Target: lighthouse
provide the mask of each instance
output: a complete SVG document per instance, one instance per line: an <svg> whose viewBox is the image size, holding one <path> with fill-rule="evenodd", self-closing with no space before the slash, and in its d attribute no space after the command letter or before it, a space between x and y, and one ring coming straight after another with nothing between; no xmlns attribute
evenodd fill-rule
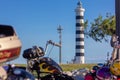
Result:
<svg viewBox="0 0 120 80"><path fill-rule="evenodd" d="M75 51L75 56L74 63L78 64L81 63L79 64L84 64L85 63L84 52L84 13L85 9L82 7L82 3L79 1L77 4L77 6L75 10L76 14L76 35L75 42L76 40L75 49L76 53Z"/></svg>

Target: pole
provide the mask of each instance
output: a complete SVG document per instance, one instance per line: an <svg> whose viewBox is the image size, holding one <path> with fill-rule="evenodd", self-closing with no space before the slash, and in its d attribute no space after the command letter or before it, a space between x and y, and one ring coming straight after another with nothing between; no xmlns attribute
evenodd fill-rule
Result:
<svg viewBox="0 0 120 80"><path fill-rule="evenodd" d="M62 53L61 55L62 49L61 50L62 46L62 30L63 30L59 24L59 27L57 28L59 35L59 43L61 46L59 48L59 64L61 64L61 63L62 58L61 60Z"/></svg>
<svg viewBox="0 0 120 80"><path fill-rule="evenodd" d="M118 41L120 45L120 0L115 0L115 10L116 22L116 34L118 37ZM120 59L120 51L119 53L120 49L118 49L117 54L117 59Z"/></svg>
<svg viewBox="0 0 120 80"><path fill-rule="evenodd" d="M118 40L120 44L120 0L115 0L115 9L116 21L116 35L118 36Z"/></svg>

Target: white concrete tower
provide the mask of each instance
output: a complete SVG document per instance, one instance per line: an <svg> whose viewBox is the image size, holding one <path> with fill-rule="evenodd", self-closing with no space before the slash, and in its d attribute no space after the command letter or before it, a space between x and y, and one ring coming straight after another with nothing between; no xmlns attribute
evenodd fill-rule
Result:
<svg viewBox="0 0 120 80"><path fill-rule="evenodd" d="M78 64L81 63L79 64L84 64L85 63L84 52L84 12L85 10L82 6L81 2L79 1L77 4L77 6L75 10L76 14L76 43L75 48L76 50L74 63Z"/></svg>

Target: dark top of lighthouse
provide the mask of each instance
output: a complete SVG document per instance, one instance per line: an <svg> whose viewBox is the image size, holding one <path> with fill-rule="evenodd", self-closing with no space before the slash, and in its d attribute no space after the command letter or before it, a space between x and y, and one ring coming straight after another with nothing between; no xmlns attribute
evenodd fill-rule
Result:
<svg viewBox="0 0 120 80"><path fill-rule="evenodd" d="M79 1L77 4L79 8L82 8L82 4L80 0Z"/></svg>
<svg viewBox="0 0 120 80"><path fill-rule="evenodd" d="M84 12L85 10L82 6L82 4L80 0L79 0L77 4L77 6L75 10L75 13L76 11L79 15L79 12Z"/></svg>

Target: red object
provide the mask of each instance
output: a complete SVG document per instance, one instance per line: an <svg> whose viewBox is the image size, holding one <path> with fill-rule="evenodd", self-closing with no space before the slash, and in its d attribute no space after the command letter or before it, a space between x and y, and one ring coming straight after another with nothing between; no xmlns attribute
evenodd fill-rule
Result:
<svg viewBox="0 0 120 80"><path fill-rule="evenodd" d="M21 47L19 47L17 48L5 50L0 51L0 63L6 61L4 62L12 60L18 57L20 54Z"/></svg>
<svg viewBox="0 0 120 80"><path fill-rule="evenodd" d="M120 77L118 77L117 80L120 80Z"/></svg>
<svg viewBox="0 0 120 80"><path fill-rule="evenodd" d="M95 80L93 76L89 73L88 72L85 76L84 80Z"/></svg>

